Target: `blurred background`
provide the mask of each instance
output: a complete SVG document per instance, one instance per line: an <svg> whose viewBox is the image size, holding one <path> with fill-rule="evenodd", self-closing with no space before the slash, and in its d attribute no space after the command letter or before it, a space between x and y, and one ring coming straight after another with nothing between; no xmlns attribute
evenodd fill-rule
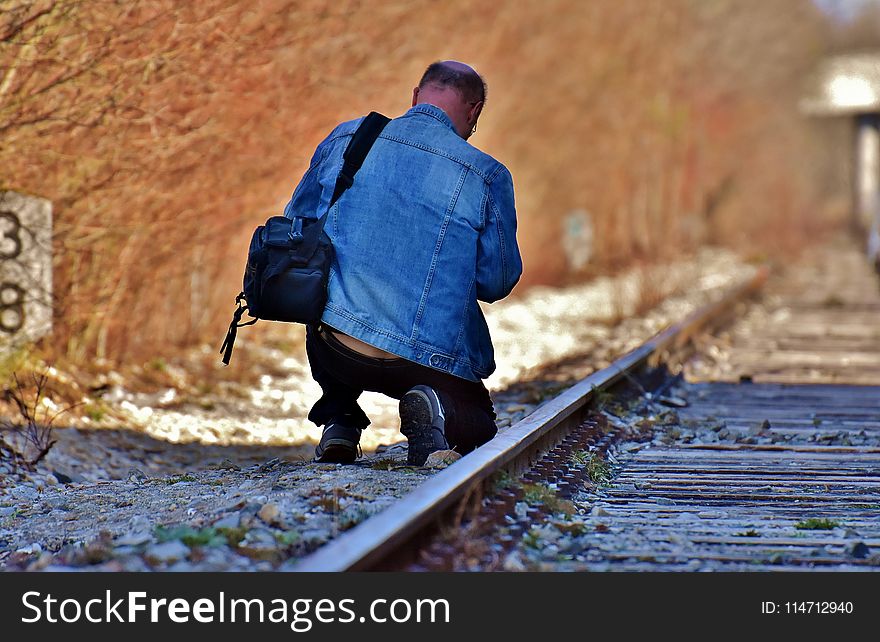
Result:
<svg viewBox="0 0 880 642"><path fill-rule="evenodd" d="M430 61L451 58L472 64L488 80L488 101L472 143L507 165L514 177L525 271L514 297L537 285L568 285L637 264L668 260L707 245L726 246L752 257L787 256L845 224L850 203L851 120L809 118L797 108L811 73L823 57L840 52L870 50L880 45L880 3L866 0L501 0L489 2L416 0L199 0L38 1L0 0L0 188L40 196L53 202L54 330L37 347L49 362L84 366L163 359L206 341L220 344L240 283L250 233L269 216L280 213L319 142L337 123L376 110L395 117L410 108L411 90Z"/></svg>

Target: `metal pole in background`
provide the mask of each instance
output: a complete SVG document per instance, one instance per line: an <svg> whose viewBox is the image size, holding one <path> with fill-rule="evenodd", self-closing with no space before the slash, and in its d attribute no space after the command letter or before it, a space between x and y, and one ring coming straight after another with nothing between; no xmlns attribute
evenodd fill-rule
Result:
<svg viewBox="0 0 880 642"><path fill-rule="evenodd" d="M880 117L876 114L860 114L856 117L854 179L855 199L852 223L854 231L864 235L872 226L880 200Z"/></svg>

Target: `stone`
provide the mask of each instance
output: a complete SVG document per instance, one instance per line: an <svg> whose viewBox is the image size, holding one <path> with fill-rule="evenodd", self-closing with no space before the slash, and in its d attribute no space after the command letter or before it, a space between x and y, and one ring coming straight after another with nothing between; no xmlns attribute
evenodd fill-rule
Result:
<svg viewBox="0 0 880 642"><path fill-rule="evenodd" d="M144 531L148 531L152 529L153 523L150 519L143 515L134 515L128 522L128 530L132 532Z"/></svg>
<svg viewBox="0 0 880 642"><path fill-rule="evenodd" d="M36 499L40 496L36 489L30 486L21 485L13 488L10 493L14 499L25 500L31 501Z"/></svg>
<svg viewBox="0 0 880 642"><path fill-rule="evenodd" d="M130 556L138 553L140 549L136 546L124 545L122 546L117 546L112 549L112 555L117 556Z"/></svg>
<svg viewBox="0 0 880 642"><path fill-rule="evenodd" d="M681 408L687 407L689 405L688 401L680 397L672 396L662 396L658 398L659 403L668 407Z"/></svg>
<svg viewBox="0 0 880 642"><path fill-rule="evenodd" d="M190 550L184 543L176 539L163 543L150 546L144 553L144 557L149 564L154 565L167 565L175 563L185 558L189 554Z"/></svg>
<svg viewBox="0 0 880 642"><path fill-rule="evenodd" d="M51 564L42 569L42 570L49 573L60 572L75 572L81 570L76 567L56 564Z"/></svg>
<svg viewBox="0 0 880 642"><path fill-rule="evenodd" d="M240 526L249 528L257 525L258 515L259 512L262 507L258 504L252 503L248 503L239 511L240 521Z"/></svg>
<svg viewBox="0 0 880 642"><path fill-rule="evenodd" d="M42 547L39 543L35 542L20 548L15 551L17 553L26 554L24 555L38 554L42 552Z"/></svg>
<svg viewBox="0 0 880 642"><path fill-rule="evenodd" d="M142 531L127 534L115 540L114 543L117 546L138 546L154 540L150 532Z"/></svg>
<svg viewBox="0 0 880 642"><path fill-rule="evenodd" d="M233 529L239 527L241 520L240 514L237 511L226 515L214 522L213 526L216 528L226 528Z"/></svg>
<svg viewBox="0 0 880 642"><path fill-rule="evenodd" d="M258 510L258 515L263 522L270 525L274 525L278 523L280 515L280 510L276 504L272 503L266 503Z"/></svg>
<svg viewBox="0 0 880 642"><path fill-rule="evenodd" d="M862 559L869 557L870 553L869 547L861 541L857 541L847 545L846 550L847 555L853 558Z"/></svg>
<svg viewBox="0 0 880 642"><path fill-rule="evenodd" d="M219 464L215 464L209 465L208 469L227 470L240 471L241 467L233 462L229 459L225 457Z"/></svg>
<svg viewBox="0 0 880 642"><path fill-rule="evenodd" d="M148 480L148 476L144 472L137 468L132 467L129 470L126 477L129 482L136 484L143 484Z"/></svg>
<svg viewBox="0 0 880 642"><path fill-rule="evenodd" d="M434 452L430 453L424 465L426 468L439 469L446 468L462 457L461 454L453 450L439 450Z"/></svg>
<svg viewBox="0 0 880 642"><path fill-rule="evenodd" d="M377 455L382 454L406 456L408 449L408 443L404 441L388 444L380 444L375 451Z"/></svg>
<svg viewBox="0 0 880 642"><path fill-rule="evenodd" d="M248 502L244 499L238 499L240 500L225 507L223 510L227 512L237 511L245 507ZM241 496L238 492L233 496L229 499L234 499Z"/></svg>
<svg viewBox="0 0 880 642"><path fill-rule="evenodd" d="M308 529L301 532L302 541L308 544L315 545L321 545L329 539L329 533L323 530L317 529Z"/></svg>
<svg viewBox="0 0 880 642"><path fill-rule="evenodd" d="M134 555L130 556L127 556L117 561L121 564L121 570L125 572L145 572L150 570L149 566L144 561L141 557Z"/></svg>
<svg viewBox="0 0 880 642"><path fill-rule="evenodd" d="M264 560L273 561L278 559L281 554L274 536L269 530L257 528L249 531L238 547L238 552L254 560Z"/></svg>
<svg viewBox="0 0 880 642"><path fill-rule="evenodd" d="M762 434L770 430L771 426L769 420L765 419L761 423L752 425L749 429L749 433L753 436L757 436Z"/></svg>
<svg viewBox="0 0 880 642"><path fill-rule="evenodd" d="M520 555L516 550L506 556L503 563L504 570L510 572L523 572L527 570L527 568Z"/></svg>

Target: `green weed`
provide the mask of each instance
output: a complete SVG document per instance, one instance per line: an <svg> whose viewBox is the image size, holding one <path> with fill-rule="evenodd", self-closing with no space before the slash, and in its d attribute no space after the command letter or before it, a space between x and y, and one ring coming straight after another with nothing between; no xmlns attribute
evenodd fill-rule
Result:
<svg viewBox="0 0 880 642"><path fill-rule="evenodd" d="M541 506L551 513L562 513L570 515L577 511L571 501L560 499L553 490L541 484L524 484L522 487L524 496L523 501L533 506Z"/></svg>
<svg viewBox="0 0 880 642"><path fill-rule="evenodd" d="M13 381L13 375L17 372L29 369L33 369L32 363L33 359L29 348L21 346L4 346L4 350L0 356L0 383L5 384Z"/></svg>
<svg viewBox="0 0 880 642"><path fill-rule="evenodd" d="M200 529L196 529L189 526L181 525L172 527L159 526L154 530L154 535L160 543L175 540L179 540L188 546L216 546L226 544L226 538L217 532L217 530L211 527Z"/></svg>
<svg viewBox="0 0 880 642"><path fill-rule="evenodd" d="M535 549L538 549L542 547L542 540L539 532L535 529L531 529L528 533L524 534L522 538L522 542L524 546Z"/></svg>
<svg viewBox="0 0 880 642"><path fill-rule="evenodd" d="M369 467L375 470L391 471L394 466L397 465L397 461L393 458L389 457L382 457L374 460L370 462Z"/></svg>
<svg viewBox="0 0 880 642"><path fill-rule="evenodd" d="M504 490L514 488L518 486L518 482L506 471L500 471L492 477L490 484L494 492L498 492Z"/></svg>
<svg viewBox="0 0 880 642"><path fill-rule="evenodd" d="M592 482L598 485L609 485L611 478L611 467L598 452L592 452L589 461L587 464L587 474Z"/></svg>
<svg viewBox="0 0 880 642"><path fill-rule="evenodd" d="M614 400L614 395L604 390L593 387L592 392L593 405L598 411L603 409Z"/></svg>
<svg viewBox="0 0 880 642"><path fill-rule="evenodd" d="M582 521L576 520L559 520L557 519L550 522L556 529L563 533L568 535L577 536L585 534L588 529L587 524Z"/></svg>
<svg viewBox="0 0 880 642"><path fill-rule="evenodd" d="M170 477L163 480L165 484L172 485L177 483L186 482L194 482L198 480L195 477L189 474L183 474L179 475Z"/></svg>
<svg viewBox="0 0 880 642"><path fill-rule="evenodd" d="M294 544L299 541L301 537L299 533L295 531L284 531L286 532L276 533L275 536L276 541L281 545L286 547Z"/></svg>
<svg viewBox="0 0 880 642"><path fill-rule="evenodd" d="M221 527L216 529L216 532L226 538L228 545L232 547L237 547L247 534L248 529L244 527Z"/></svg>
<svg viewBox="0 0 880 642"><path fill-rule="evenodd" d="M83 411L88 418L93 421L98 422L102 421L107 415L108 410L106 405L98 400L94 402L89 402L84 406Z"/></svg>
<svg viewBox="0 0 880 642"><path fill-rule="evenodd" d="M345 531L350 529L371 516L370 512L364 505L356 505L345 510L338 516L337 525L340 531Z"/></svg>
<svg viewBox="0 0 880 642"><path fill-rule="evenodd" d="M343 488L339 487L328 490L321 488L317 488L311 491L308 495L313 506L319 507L328 512L335 513L339 511L340 507L340 500L350 496L348 492Z"/></svg>
<svg viewBox="0 0 880 642"><path fill-rule="evenodd" d="M154 536L161 543L178 539L188 546L217 546L228 545L235 548L243 540L247 532L247 528L242 527L232 528L223 528L207 527L199 529L184 525L179 525L170 527L159 525L154 531Z"/></svg>
<svg viewBox="0 0 880 642"><path fill-rule="evenodd" d="M801 530L831 530L839 526L838 522L825 518L809 518L795 524L795 528Z"/></svg>

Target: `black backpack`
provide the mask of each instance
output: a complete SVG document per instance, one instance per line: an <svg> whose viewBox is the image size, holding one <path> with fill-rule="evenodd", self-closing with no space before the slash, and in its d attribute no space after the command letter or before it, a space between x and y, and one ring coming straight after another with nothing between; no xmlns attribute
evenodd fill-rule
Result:
<svg viewBox="0 0 880 642"><path fill-rule="evenodd" d="M353 135L343 155L343 166L338 176L333 194L326 212L319 218L273 216L255 230L250 243L242 290L234 299L237 306L220 351L224 365L229 363L238 328L256 323L260 319L285 322L314 323L320 321L327 299L327 283L334 254L330 239L324 231L324 226L330 210L345 190L349 188L374 142L390 119L376 112L371 112L361 123ZM252 320L242 323L241 318L246 310Z"/></svg>

